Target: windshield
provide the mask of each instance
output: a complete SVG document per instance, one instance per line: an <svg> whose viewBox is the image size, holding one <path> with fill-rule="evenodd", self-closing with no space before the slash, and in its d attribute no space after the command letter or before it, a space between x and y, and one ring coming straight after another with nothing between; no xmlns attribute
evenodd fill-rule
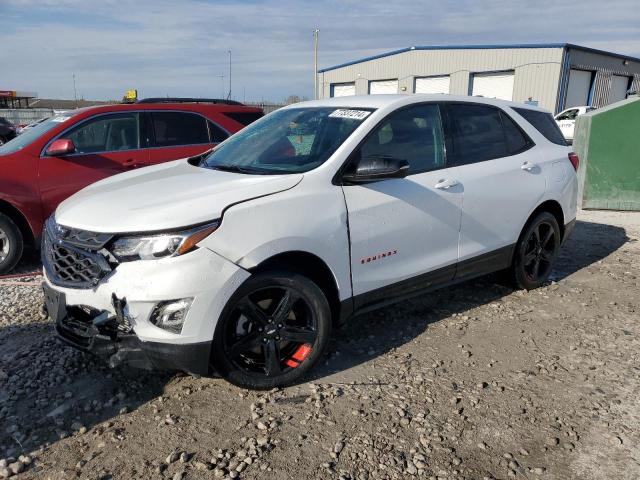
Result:
<svg viewBox="0 0 640 480"><path fill-rule="evenodd" d="M254 174L276 174L305 172L313 169L325 162L373 110L322 107L320 108L295 108L279 110L250 125L223 143L204 159L201 165L209 168Z"/></svg>
<svg viewBox="0 0 640 480"><path fill-rule="evenodd" d="M0 147L0 155L5 155L14 153L22 149L30 144L48 131L59 125L71 117L67 116L55 116L33 127L28 129L23 133Z"/></svg>

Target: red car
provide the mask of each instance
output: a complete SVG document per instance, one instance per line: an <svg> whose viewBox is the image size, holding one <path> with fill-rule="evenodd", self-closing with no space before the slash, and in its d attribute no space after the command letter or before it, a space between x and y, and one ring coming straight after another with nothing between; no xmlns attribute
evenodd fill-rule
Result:
<svg viewBox="0 0 640 480"><path fill-rule="evenodd" d="M146 166L201 154L263 115L261 108L249 107L232 101L197 99L143 99L136 104L120 104L85 108L52 117L0 147L0 275L12 269L20 259L25 245L38 246L44 221L64 199L93 182L115 174Z"/></svg>

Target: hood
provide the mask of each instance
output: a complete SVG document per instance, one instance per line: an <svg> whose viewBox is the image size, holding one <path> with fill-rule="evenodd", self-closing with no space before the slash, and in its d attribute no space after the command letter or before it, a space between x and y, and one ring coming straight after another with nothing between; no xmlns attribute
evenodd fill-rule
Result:
<svg viewBox="0 0 640 480"><path fill-rule="evenodd" d="M250 175L207 169L191 165L184 159L110 177L91 185L70 197L58 206L55 216L58 223L65 226L101 233L120 233L170 230L214 220L220 218L224 209L230 205L287 190L298 184L302 178L303 174L275 175Z"/></svg>

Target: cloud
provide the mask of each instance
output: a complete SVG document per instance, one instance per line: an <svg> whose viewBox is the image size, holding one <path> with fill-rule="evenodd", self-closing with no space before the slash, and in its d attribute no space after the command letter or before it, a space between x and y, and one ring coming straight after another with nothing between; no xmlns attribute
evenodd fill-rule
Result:
<svg viewBox="0 0 640 480"><path fill-rule="evenodd" d="M0 88L37 91L42 97L73 97L72 74L76 75L78 90L85 98L120 98L127 88L138 88L144 96L170 95L219 96L223 94L223 81L228 82L228 49L232 50L232 73L234 97L242 99L244 89L248 99L281 99L291 94L311 96L313 82L312 59L313 28L320 28L320 67L328 66L369 55L412 45L476 43L569 42L640 56L640 42L637 36L640 14L635 1L620 0L615 3L585 0L578 6L567 2L518 0L508 1L458 0L443 2L332 0L328 1L254 0L240 2L192 0L179 2L164 0L2 0L0 11L3 27L0 31L0 40L7 48L0 49Z"/></svg>

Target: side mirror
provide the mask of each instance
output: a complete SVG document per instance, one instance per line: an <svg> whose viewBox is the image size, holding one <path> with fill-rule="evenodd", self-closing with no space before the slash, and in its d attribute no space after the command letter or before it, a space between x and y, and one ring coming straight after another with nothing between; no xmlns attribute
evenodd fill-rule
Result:
<svg viewBox="0 0 640 480"><path fill-rule="evenodd" d="M56 140L50 144L45 153L49 156L61 156L71 154L76 151L75 146L72 140L68 139L61 139Z"/></svg>
<svg viewBox="0 0 640 480"><path fill-rule="evenodd" d="M347 173L343 175L343 181L350 184L366 183L388 179L403 178L407 176L410 167L409 163L405 160L388 157L369 157L361 160L357 165L354 172Z"/></svg>

